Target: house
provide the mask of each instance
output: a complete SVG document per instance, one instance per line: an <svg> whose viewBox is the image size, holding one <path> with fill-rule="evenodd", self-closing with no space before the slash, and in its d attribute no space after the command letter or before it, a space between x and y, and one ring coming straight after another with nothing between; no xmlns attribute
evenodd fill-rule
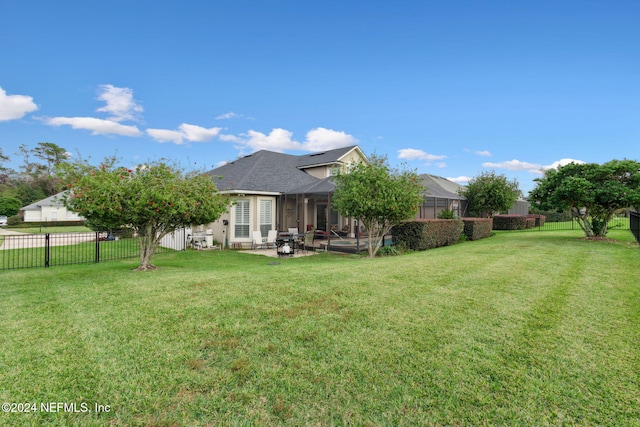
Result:
<svg viewBox="0 0 640 427"><path fill-rule="evenodd" d="M459 194L459 190L464 188L463 186L439 176L428 174L424 174L419 177L427 188L423 203L420 207L416 215L416 219L432 218L436 218L441 211L445 210L449 210L453 211L456 217L466 217L471 216L466 198ZM529 210L529 202L520 198L508 212L510 214L523 215L527 215Z"/></svg>
<svg viewBox="0 0 640 427"><path fill-rule="evenodd" d="M466 199L457 193L463 186L439 176L428 174L424 174L419 176L423 184L427 189L424 196L424 200L416 215L416 219L433 218L437 218L439 213L445 210L449 210L453 211L456 217L460 217L469 216Z"/></svg>
<svg viewBox="0 0 640 427"><path fill-rule="evenodd" d="M332 209L330 199L335 187L332 177L339 168L348 168L352 164L369 161L357 145L304 155L294 155L262 150L243 157L207 172L214 179L220 193L233 196L235 203L219 220L204 227L212 230L214 239L232 246L251 245L253 231L261 231L264 237L272 229L284 231L296 227L301 233L311 229L321 230L326 237L331 231L353 233L353 220L342 216Z"/></svg>
<svg viewBox="0 0 640 427"><path fill-rule="evenodd" d="M22 214L24 222L41 222L64 221L84 221L84 218L74 212L67 210L62 201L63 192L57 194L35 202L24 207L20 211Z"/></svg>

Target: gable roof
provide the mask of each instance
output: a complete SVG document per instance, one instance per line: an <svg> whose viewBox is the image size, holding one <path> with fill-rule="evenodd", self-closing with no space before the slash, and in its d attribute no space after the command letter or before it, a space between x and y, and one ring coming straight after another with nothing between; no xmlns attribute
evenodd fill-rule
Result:
<svg viewBox="0 0 640 427"><path fill-rule="evenodd" d="M458 193L459 188L460 190L463 186L439 176L428 174L424 174L420 176L423 184L427 187L424 195L433 197L450 199L465 200L465 198Z"/></svg>
<svg viewBox="0 0 640 427"><path fill-rule="evenodd" d="M359 151L363 158L365 157L358 146L349 146L341 148L318 152L300 156L298 156L298 167L302 169L310 167L314 167L334 164L340 161L340 159L350 152L355 150Z"/></svg>
<svg viewBox="0 0 640 427"><path fill-rule="evenodd" d="M290 193L296 188L314 185L322 180L307 173L303 169L319 166L334 164L351 151L360 150L356 145L322 152L298 156L265 150L261 150L209 171L207 175L220 178L214 180L219 191L237 193L260 193L275 194Z"/></svg>
<svg viewBox="0 0 640 427"><path fill-rule="evenodd" d="M21 208L22 211L29 210L38 210L42 207L50 207L48 206L57 207L63 207L64 205L62 199L64 192L61 192L30 204Z"/></svg>

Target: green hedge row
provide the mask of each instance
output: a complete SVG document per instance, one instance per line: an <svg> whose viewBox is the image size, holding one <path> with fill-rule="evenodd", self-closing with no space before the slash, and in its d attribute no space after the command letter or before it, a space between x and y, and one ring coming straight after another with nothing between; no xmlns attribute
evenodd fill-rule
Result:
<svg viewBox="0 0 640 427"><path fill-rule="evenodd" d="M535 227L536 222L536 218L532 216L516 215L495 215L493 218L493 230L521 230Z"/></svg>
<svg viewBox="0 0 640 427"><path fill-rule="evenodd" d="M476 240L488 237L490 237L492 232L492 222L491 218L462 218L463 224L464 224L463 233L468 240Z"/></svg>
<svg viewBox="0 0 640 427"><path fill-rule="evenodd" d="M393 227L391 231L394 244L404 246L408 249L419 251L453 244L459 240L463 229L463 222L459 219L423 219L408 221Z"/></svg>

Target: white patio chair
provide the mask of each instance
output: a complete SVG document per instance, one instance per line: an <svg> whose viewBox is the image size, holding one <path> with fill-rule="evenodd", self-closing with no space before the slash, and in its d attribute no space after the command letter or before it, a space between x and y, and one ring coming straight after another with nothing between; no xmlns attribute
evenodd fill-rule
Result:
<svg viewBox="0 0 640 427"><path fill-rule="evenodd" d="M267 248L275 248L276 246L276 241L278 233L278 231L276 230L269 230L268 235L266 240L266 244Z"/></svg>
<svg viewBox="0 0 640 427"><path fill-rule="evenodd" d="M266 238L263 238L261 233L258 229L258 231L253 231L253 236L252 249L257 249L259 245L261 247L259 248L264 248L266 244Z"/></svg>

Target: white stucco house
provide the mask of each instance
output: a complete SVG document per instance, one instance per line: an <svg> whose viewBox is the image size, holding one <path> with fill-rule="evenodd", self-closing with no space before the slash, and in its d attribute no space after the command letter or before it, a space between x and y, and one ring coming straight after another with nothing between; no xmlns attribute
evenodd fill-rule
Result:
<svg viewBox="0 0 640 427"><path fill-rule="evenodd" d="M76 213L68 210L64 205L62 201L63 192L57 194L35 202L24 207L20 211L22 214L24 222L42 222L65 221L84 221L84 218Z"/></svg>

